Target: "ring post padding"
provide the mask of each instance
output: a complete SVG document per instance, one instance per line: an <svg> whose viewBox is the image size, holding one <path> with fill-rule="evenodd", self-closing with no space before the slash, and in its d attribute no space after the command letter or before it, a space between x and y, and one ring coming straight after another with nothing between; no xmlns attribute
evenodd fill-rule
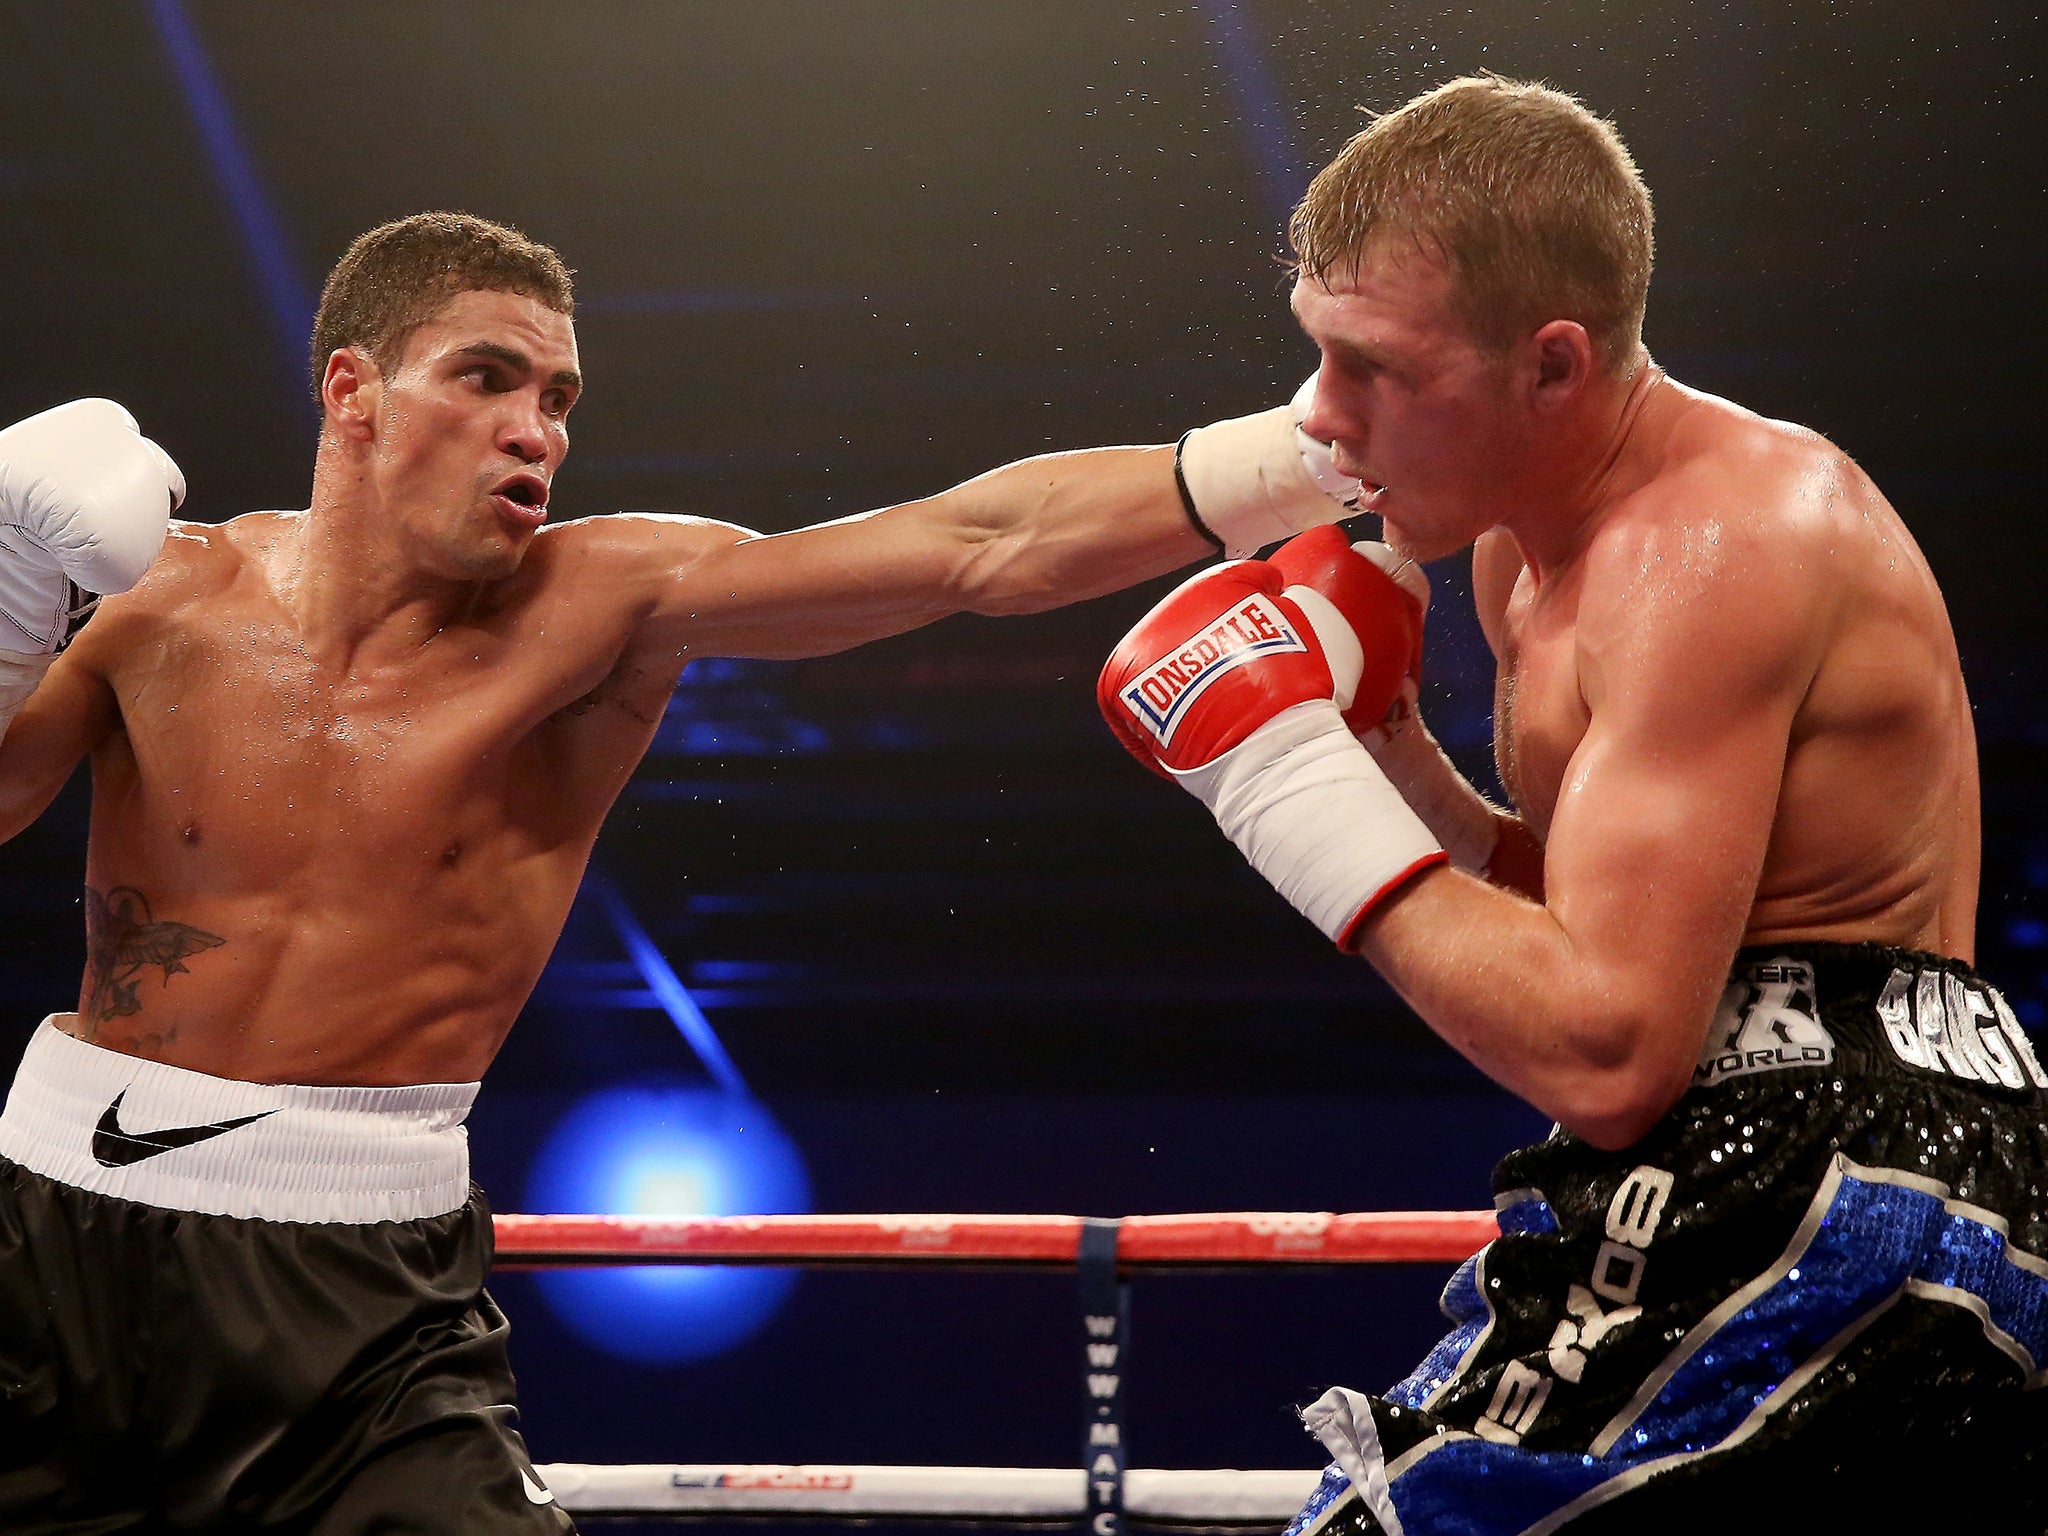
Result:
<svg viewBox="0 0 2048 1536"><path fill-rule="evenodd" d="M1089 1522L1092 1536L1121 1536L1126 1458L1123 1409L1129 1327L1129 1287L1118 1274L1119 1220L1083 1218L1079 1238L1077 1264L1084 1337L1085 1423L1083 1449Z"/></svg>

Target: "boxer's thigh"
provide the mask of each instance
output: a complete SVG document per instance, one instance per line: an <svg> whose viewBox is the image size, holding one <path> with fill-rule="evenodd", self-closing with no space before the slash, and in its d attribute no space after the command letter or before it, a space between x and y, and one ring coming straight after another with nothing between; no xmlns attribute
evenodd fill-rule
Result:
<svg viewBox="0 0 2048 1536"><path fill-rule="evenodd" d="M2048 1390L2023 1391L2019 1369L1986 1341L1975 1315L1955 1305L1908 1296L1889 1308L1745 1441L1654 1478L1565 1526L1577 1536L1778 1530L1968 1530L1975 1536L2037 1535L2048 1522Z"/></svg>
<svg viewBox="0 0 2048 1536"><path fill-rule="evenodd" d="M300 1427L324 1442L324 1452L290 1501L305 1512L278 1527L323 1536L408 1532L428 1536L505 1532L563 1532L575 1529L539 1479L515 1423L514 1383L506 1353L507 1323L486 1293L461 1317L417 1329Z"/></svg>
<svg viewBox="0 0 2048 1536"><path fill-rule="evenodd" d="M353 1467L316 1516L296 1528L311 1536L394 1536L400 1532L425 1536L493 1536L497 1533L565 1533L576 1528L535 1474L520 1436L509 1426L510 1408L501 1415L484 1412L445 1418L403 1440L382 1444L372 1456Z"/></svg>
<svg viewBox="0 0 2048 1536"><path fill-rule="evenodd" d="M1719 1536L1723 1533L1968 1530L1974 1536L2035 1536L2048 1527L2048 1389L2024 1390L2021 1367L1987 1339L1974 1311L1946 1301L1905 1294L1888 1305L1749 1431L1695 1457L1611 1482L1558 1528L1575 1536ZM1514 1518L1485 1474L1450 1487L1440 1482L1423 1494L1396 1483L1395 1498L1409 1536L1450 1530L1505 1536L1522 1529L1529 1515ZM1349 1485L1328 1479L1295 1523L1296 1536L1377 1536L1381 1529Z"/></svg>
<svg viewBox="0 0 2048 1536"><path fill-rule="evenodd" d="M81 1210L97 1198L53 1183L0 1158L0 1531L34 1533L95 1533L145 1529L149 1521L149 1463L134 1442L130 1404L136 1361L133 1333L138 1284L147 1287L150 1254L137 1246L123 1207L101 1200L94 1220L80 1221Z"/></svg>

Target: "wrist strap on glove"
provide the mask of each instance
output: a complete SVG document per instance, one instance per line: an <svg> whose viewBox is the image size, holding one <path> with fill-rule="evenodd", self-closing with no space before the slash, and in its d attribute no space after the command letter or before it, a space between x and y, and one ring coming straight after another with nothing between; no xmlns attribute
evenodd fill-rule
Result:
<svg viewBox="0 0 2048 1536"><path fill-rule="evenodd" d="M1172 772L1173 777L1208 806L1223 831L1257 871L1341 949L1349 949L1359 924L1386 895L1424 868L1446 861L1445 851L1350 732L1333 701L1315 700L1281 711L1234 748L1199 769Z"/></svg>
<svg viewBox="0 0 2048 1536"><path fill-rule="evenodd" d="M1228 554L1225 542L1202 518L1189 487L1184 466L1184 458L1188 442L1196 429L1191 429L1176 442L1174 461L1174 472L1176 487L1184 514L1194 530L1211 545L1218 554Z"/></svg>

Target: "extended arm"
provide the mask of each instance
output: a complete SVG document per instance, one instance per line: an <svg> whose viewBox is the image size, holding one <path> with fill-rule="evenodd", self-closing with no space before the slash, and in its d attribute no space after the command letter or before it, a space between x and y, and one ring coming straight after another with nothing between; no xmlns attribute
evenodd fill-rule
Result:
<svg viewBox="0 0 2048 1536"><path fill-rule="evenodd" d="M1120 589L1214 552L1187 518L1175 486L1172 448L1113 448L1050 455L1006 466L931 498L789 533L742 538L711 550L670 587L651 624L686 635L691 649L729 655L787 657L828 653L961 611L997 614L1037 611Z"/></svg>
<svg viewBox="0 0 2048 1536"><path fill-rule="evenodd" d="M644 643L681 652L784 658L828 653L961 611L998 614L1038 611L1110 592L1179 567L1216 549L1240 556L1302 529L1335 521L1352 511L1359 485L1334 472L1327 447L1303 436L1297 425L1309 394L1306 387L1293 404L1197 429L1176 448L1108 448L1043 455L998 469L933 497L845 520L766 537L728 528L710 536L700 522L686 540L670 521L668 551L659 550L665 520L640 519L641 569L657 581L640 637Z"/></svg>

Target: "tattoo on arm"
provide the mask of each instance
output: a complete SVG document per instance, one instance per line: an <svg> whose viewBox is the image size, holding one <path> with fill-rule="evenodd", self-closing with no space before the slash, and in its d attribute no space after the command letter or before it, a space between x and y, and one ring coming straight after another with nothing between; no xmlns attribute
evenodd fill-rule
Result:
<svg viewBox="0 0 2048 1536"><path fill-rule="evenodd" d="M86 887L88 985L82 1010L84 1024L90 1029L109 1020L137 1014L142 1006L139 990L144 973L153 968L160 971L166 986L171 975L188 971L185 958L226 943L222 937L182 922L154 919L147 898L137 888L122 886L103 893Z"/></svg>
<svg viewBox="0 0 2048 1536"><path fill-rule="evenodd" d="M612 704L640 725L651 729L659 725L669 692L673 690L673 682L659 692L662 703L651 708L636 694L660 688L659 679L650 677L647 669L622 661L597 687L557 711L556 718L580 719L605 702Z"/></svg>

